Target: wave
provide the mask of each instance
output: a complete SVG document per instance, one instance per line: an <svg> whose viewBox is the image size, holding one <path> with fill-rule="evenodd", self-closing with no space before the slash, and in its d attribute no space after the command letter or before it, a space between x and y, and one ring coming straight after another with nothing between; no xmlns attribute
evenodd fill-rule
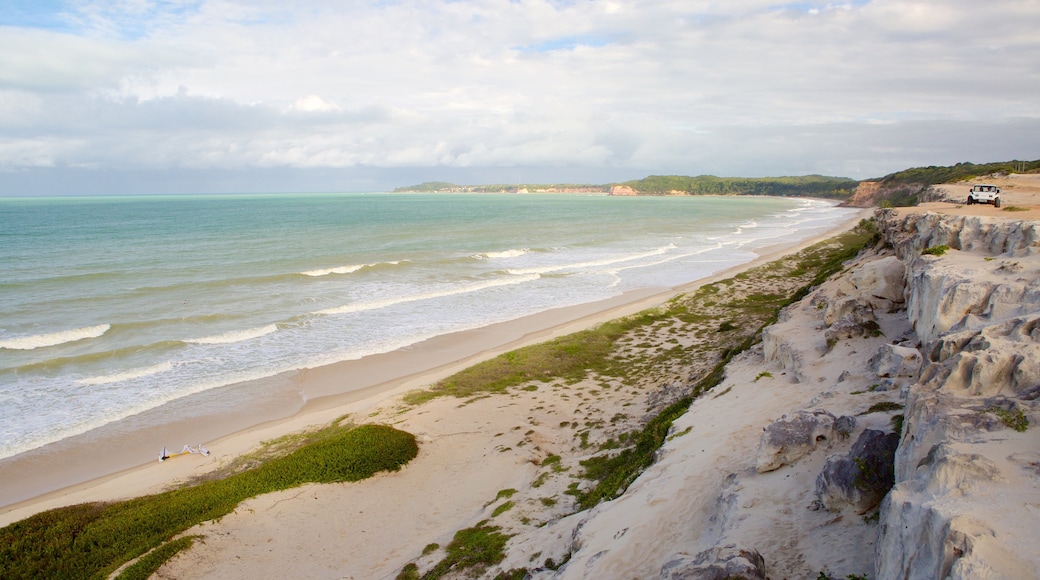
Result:
<svg viewBox="0 0 1040 580"><path fill-rule="evenodd" d="M184 343L178 340L165 340L149 344L141 345L131 345L120 348L98 352L83 353L70 356L58 357L0 369L0 374L10 371L20 373L43 372L53 371L68 365L87 364L107 361L131 355L141 355L150 353L159 355L165 351L182 347Z"/></svg>
<svg viewBox="0 0 1040 580"><path fill-rule="evenodd" d="M311 277L321 277L336 274L348 274L353 273L365 268L371 268L383 265L397 265L407 260L399 260L381 263L359 264L322 269L318 269L300 272L300 274Z"/></svg>
<svg viewBox="0 0 1040 580"><path fill-rule="evenodd" d="M230 344L260 337L274 332L278 329L276 324L271 324L259 327L249 329L229 331L224 333L193 339L186 339L182 342L194 344Z"/></svg>
<svg viewBox="0 0 1040 580"><path fill-rule="evenodd" d="M496 252L486 252L474 255L473 257L477 259L486 259L509 258L519 257L530 252L530 249L523 248L525 249L514 249Z"/></svg>
<svg viewBox="0 0 1040 580"><path fill-rule="evenodd" d="M343 266L331 268L306 271L301 272L302 275L313 277L319 277L334 274L347 274L355 272L363 268L371 266L374 264L358 264L360 265Z"/></svg>
<svg viewBox="0 0 1040 580"><path fill-rule="evenodd" d="M21 350L32 350L38 348L48 347L81 340L100 337L106 333L110 328L108 324L94 326L65 331L0 340L0 349Z"/></svg>
<svg viewBox="0 0 1040 580"><path fill-rule="evenodd" d="M119 373L88 378L77 381L83 385L95 386L109 384L139 378L164 372L171 370L174 366L169 362L166 362L148 367L133 369Z"/></svg>
<svg viewBox="0 0 1040 580"><path fill-rule="evenodd" d="M463 286L455 287L443 290L372 301L355 303L322 310L312 313L318 315L335 315L355 313L380 309L400 304L440 298L474 292L494 287L519 284L536 280L542 276L535 274L483 281Z"/></svg>
<svg viewBox="0 0 1040 580"><path fill-rule="evenodd" d="M511 269L505 270L510 274L516 275L539 274L545 274L567 270L594 267L607 266L660 255L667 253L678 247L673 243L645 252L589 261L571 263L527 268Z"/></svg>

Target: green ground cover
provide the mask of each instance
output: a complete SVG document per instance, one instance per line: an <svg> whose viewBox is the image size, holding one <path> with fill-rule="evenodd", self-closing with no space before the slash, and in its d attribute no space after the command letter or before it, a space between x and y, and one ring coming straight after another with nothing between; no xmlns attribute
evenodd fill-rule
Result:
<svg viewBox="0 0 1040 580"><path fill-rule="evenodd" d="M178 535L199 523L216 519L234 510L239 503L248 498L313 482L320 483L359 481L382 471L395 471L417 455L419 447L411 434L381 425L341 426L337 423L309 434L289 453L267 458L258 466L218 479L214 479L161 493L118 502L82 504L46 511L0 529L0 578L105 578L124 564L157 548L163 549L162 559L143 566L154 569L178 551L191 545L191 540L176 540ZM147 577L151 572L134 568L126 571L128 577Z"/></svg>

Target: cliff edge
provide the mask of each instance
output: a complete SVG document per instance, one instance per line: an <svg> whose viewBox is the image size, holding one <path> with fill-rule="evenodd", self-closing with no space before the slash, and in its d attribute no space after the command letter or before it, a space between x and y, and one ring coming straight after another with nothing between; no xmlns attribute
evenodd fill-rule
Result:
<svg viewBox="0 0 1040 580"><path fill-rule="evenodd" d="M1031 532L1040 517L1040 381L1040 221L877 211L875 218L883 239L873 248L847 263L843 273L813 289L807 297L783 310L776 323L764 329L760 343L728 364L723 382L694 402L687 413L677 420L655 463L639 476L621 497L545 525L535 534L514 538L503 570L529 565L533 554L567 560L560 568L530 571L532 578L839 578L1040 578L1040 554Z"/></svg>

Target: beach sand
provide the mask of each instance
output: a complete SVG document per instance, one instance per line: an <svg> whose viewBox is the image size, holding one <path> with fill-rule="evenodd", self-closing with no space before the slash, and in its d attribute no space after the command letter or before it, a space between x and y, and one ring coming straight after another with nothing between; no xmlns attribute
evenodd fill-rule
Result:
<svg viewBox="0 0 1040 580"><path fill-rule="evenodd" d="M268 440L328 423L347 414L357 422L386 422L417 435L421 446L420 456L400 471L355 484L306 486L249 500L218 524L204 524L207 539L179 561L185 567L175 577L195 577L212 573L227 575L223 558L233 558L236 577L269 576L276 562L285 573L356 578L392 576L430 542L448 543L454 531L478 522L498 491L529 484L538 458L564 441L525 441L530 422L563 422L615 416L617 409L573 396L538 391L485 398L465 405L451 397L442 398L400 414L400 396L501 353L573 332L658 305L672 297L790 253L849 228L873 211L865 210L830 232L796 245L779 245L761 250L759 259L677 288L650 288L596 303L546 312L514 321L431 339L398 351L298 372L287 380L309 396L306 405L289 418L272 418L287 401L275 399L258 412L222 413L164 427L162 432L135 433L133 445L142 459L128 467L126 457L108 454L103 441L88 448L65 447L5 465L0 475L0 525L6 525L47 509L84 502L115 500L157 492L217 469ZM149 459L159 453L155 441L166 441L171 453L202 440L213 454L179 456L163 463ZM11 502L16 493L34 497ZM125 433L114 429L110 438L126 437ZM543 509L541 517L553 517L553 509ZM243 562L244 545L254 546ZM66 486L49 492L56 480ZM315 554L333 550L325 560Z"/></svg>

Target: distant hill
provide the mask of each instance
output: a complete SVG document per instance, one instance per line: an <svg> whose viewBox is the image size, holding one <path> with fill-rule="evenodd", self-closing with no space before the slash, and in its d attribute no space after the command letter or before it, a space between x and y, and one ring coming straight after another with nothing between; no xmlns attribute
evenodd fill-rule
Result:
<svg viewBox="0 0 1040 580"><path fill-rule="evenodd" d="M910 168L878 178L867 180L889 185L902 184L913 184L930 185L970 180L983 176L993 174L1032 173L1040 171L1040 160L1028 161L1010 161L979 164L965 162L950 166L934 166Z"/></svg>
<svg viewBox="0 0 1040 580"><path fill-rule="evenodd" d="M513 185L501 184L473 185L460 185L447 182L426 182L416 185L394 188L393 193L609 193L611 185L563 184L517 184Z"/></svg>
<svg viewBox="0 0 1040 580"><path fill-rule="evenodd" d="M968 162L958 163L952 166L934 166L910 168L881 177L863 181L848 204L857 207L871 207L886 203L895 206L913 206L923 201L935 200L936 193L931 186L938 184L972 180L995 174L1026 173L1040 172L1040 160L1028 161L1011 161L976 164Z"/></svg>
<svg viewBox="0 0 1040 580"><path fill-rule="evenodd" d="M852 195L858 182L848 178L812 175L796 177L749 178L723 178L712 176L650 176L640 180L601 185L575 184L459 185L446 182L427 182L416 185L396 188L393 192L486 193L608 193L615 195L761 195L786 196L807 196L846 199Z"/></svg>
<svg viewBox="0 0 1040 580"><path fill-rule="evenodd" d="M823 176L819 175L754 178L719 177L707 175L693 177L679 176L652 176L639 180L622 183L620 186L631 188L637 195L703 195L707 194L724 195L809 196L842 199L850 198L859 182L848 178Z"/></svg>

